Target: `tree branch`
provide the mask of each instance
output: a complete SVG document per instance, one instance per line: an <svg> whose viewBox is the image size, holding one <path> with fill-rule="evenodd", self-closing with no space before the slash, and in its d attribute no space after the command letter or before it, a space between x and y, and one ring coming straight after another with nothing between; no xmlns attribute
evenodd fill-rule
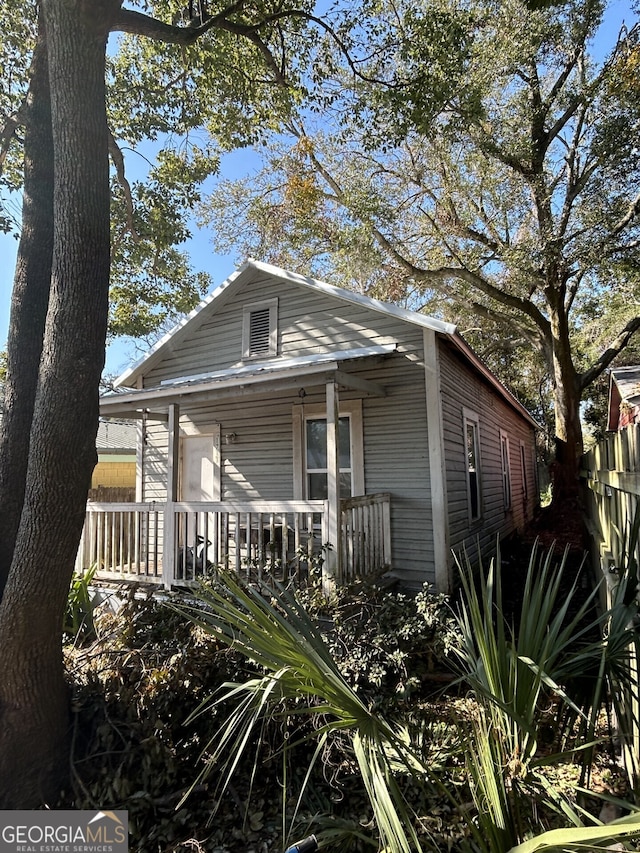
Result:
<svg viewBox="0 0 640 853"><path fill-rule="evenodd" d="M629 205L628 209L625 215L615 224L611 230L611 236L617 236L633 221L640 211L640 192Z"/></svg>
<svg viewBox="0 0 640 853"><path fill-rule="evenodd" d="M126 176L124 157L110 129L108 127L109 147L109 152L115 167L118 180L124 192L125 206L128 226L134 240L138 241L140 237L135 226L134 219L134 209L130 184Z"/></svg>
<svg viewBox="0 0 640 853"><path fill-rule="evenodd" d="M600 356L590 369L580 375L579 380L579 387L582 392L610 365L613 360L624 348L629 342L634 333L640 328L640 315L628 321L623 329Z"/></svg>
<svg viewBox="0 0 640 853"><path fill-rule="evenodd" d="M245 0L238 0L221 12L212 16L198 26L180 26L167 24L152 17L130 9L121 9L111 28L112 31L117 31L146 37L169 44L190 45L211 29L219 27L232 14L241 11L244 6Z"/></svg>
<svg viewBox="0 0 640 853"><path fill-rule="evenodd" d="M550 323L538 307L529 300L507 293L494 285L479 274L464 267L443 267L436 269L425 269L418 266L404 256L382 231L371 221L362 221L369 229L372 235L381 247L396 263L416 280L426 282L447 297L451 299L451 292L448 286L450 279L455 278L464 281L485 295L495 300L500 304L527 316L531 319L544 337L550 334ZM313 151L309 150L308 155L311 163L333 192L337 202L348 209L342 189L331 173L326 169Z"/></svg>
<svg viewBox="0 0 640 853"><path fill-rule="evenodd" d="M21 126L25 101L20 108L11 116L6 121L0 133L0 172L1 172L12 142L16 134L17 129Z"/></svg>

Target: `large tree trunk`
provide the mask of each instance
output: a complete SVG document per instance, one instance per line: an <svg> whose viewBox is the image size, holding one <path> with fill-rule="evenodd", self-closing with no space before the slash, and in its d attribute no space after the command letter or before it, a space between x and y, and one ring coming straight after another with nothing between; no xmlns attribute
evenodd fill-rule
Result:
<svg viewBox="0 0 640 853"><path fill-rule="evenodd" d="M583 439L580 415L581 391L570 348L566 314L562 311L552 315L553 355L554 401L556 444L556 454L552 469L552 500L554 507L564 506L568 509L574 509L578 506L579 494L579 463L583 448Z"/></svg>
<svg viewBox="0 0 640 853"><path fill-rule="evenodd" d="M53 140L55 153L54 242L50 300L31 433L25 495L14 555L0 608L0 795L1 808L30 808L54 799L68 772L68 708L61 649L61 623L84 518L86 497L95 460L99 379L103 368L108 308L109 256L109 205L108 154L104 78L106 42L112 9L120 7L116 0L44 0L51 91Z"/></svg>
<svg viewBox="0 0 640 853"><path fill-rule="evenodd" d="M5 384L5 412L0 427L0 599L7 580L23 505L31 426L50 285L53 241L53 149L48 69L42 14L40 14L38 37L31 68L31 78L25 120L22 228L14 279L7 349L7 378Z"/></svg>

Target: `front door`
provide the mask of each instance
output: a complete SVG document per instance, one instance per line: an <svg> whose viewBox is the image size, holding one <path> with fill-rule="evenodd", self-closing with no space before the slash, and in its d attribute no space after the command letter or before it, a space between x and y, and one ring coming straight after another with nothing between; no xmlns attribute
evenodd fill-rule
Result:
<svg viewBox="0 0 640 853"><path fill-rule="evenodd" d="M211 502L220 500L220 425L213 425L209 432L180 436L180 469L179 490L180 500L187 502ZM218 514L204 511L195 506L187 512L179 514L178 522L177 539L181 550L178 562L178 579L190 579L200 573L209 563L217 561L218 547Z"/></svg>
<svg viewBox="0 0 640 853"><path fill-rule="evenodd" d="M215 425L208 434L186 435L181 436L181 459L180 498L184 501L220 501L220 425Z"/></svg>

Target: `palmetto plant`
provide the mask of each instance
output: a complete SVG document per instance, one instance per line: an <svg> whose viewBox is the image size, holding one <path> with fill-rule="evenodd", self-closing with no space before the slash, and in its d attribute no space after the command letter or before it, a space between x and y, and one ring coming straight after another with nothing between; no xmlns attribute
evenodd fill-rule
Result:
<svg viewBox="0 0 640 853"><path fill-rule="evenodd" d="M231 707L205 752L208 759L202 774L215 769L220 796L246 749L260 736L265 718L275 716L283 721L305 718L312 723L301 736L313 743L303 785L307 784L329 738L339 733L347 738L372 807L382 849L390 853L433 848L428 837L417 832L417 820L403 794L402 779L410 775L414 784L448 799L467 818L470 848L481 853L505 853L546 828L537 811L556 815L556 824L571 825L576 838L591 831L583 826L585 814L551 782L543 770L546 763L567 759L565 754L540 757L538 743L543 708L553 698L583 720L596 712L573 701L563 686L566 674L595 660L603 678L608 666L609 643L622 654L628 625L623 619L608 618L609 637L592 640L587 614L591 600L574 609L571 603L577 584L571 585L568 594L561 581L566 562L554 567L551 555L539 562L535 549L528 569L518 630L503 618L499 554L477 587L469 564L460 564L463 597L457 618L464 639L459 654L462 676L474 699L474 710L458 727L459 750L466 756L467 781L474 807L470 809L466 793L450 781L430 759L428 742L413 749L405 728L376 715L343 678L318 629L291 591L248 587L232 574L221 573L216 582L202 587L197 604L179 608L220 641L247 656L264 673L244 683L226 685L219 696L203 704L198 713ZM555 836L549 841L542 837L539 849L554 849ZM640 818L620 831L640 830Z"/></svg>
<svg viewBox="0 0 640 853"><path fill-rule="evenodd" d="M70 641L78 645L95 639L96 633L94 619L94 603L91 590L91 585L98 566L95 564L81 575L74 575L69 590L63 623L63 632Z"/></svg>
<svg viewBox="0 0 640 853"><path fill-rule="evenodd" d="M566 761L569 756L591 761L598 717L606 698L616 696L622 682L632 688L629 650L635 639L623 590L615 598L611 611L598 617L595 610L597 590L578 602L579 576L567 581L567 552L556 566L552 551L540 560L537 547L532 549L517 621L511 623L504 617L500 548L487 573L474 574L467 560L459 564L463 595L457 617L463 640L459 653L461 677L470 687L477 702L477 712L463 732L469 782L476 809L473 831L477 847L491 853L509 850L541 830L541 813L570 822L576 828L592 820L568 796L551 783L544 768ZM545 727L547 710L551 701L572 718L581 737L564 751L553 753L539 751L539 734ZM577 675L589 674L590 691L573 697L569 688Z"/></svg>
<svg viewBox="0 0 640 853"><path fill-rule="evenodd" d="M425 764L412 749L403 731L374 714L346 682L329 652L320 632L291 592L279 587L273 595L266 587L261 591L242 583L233 573L220 573L219 582L201 587L199 606L179 608L222 642L242 653L267 673L238 685L223 685L224 690L212 703L217 706L234 705L207 750L209 766L219 774L221 794L266 714L278 714L281 719L307 717L314 721L313 735L316 745L305 778L306 784L329 736L338 732L348 732L358 769L371 803L382 845L388 850L403 853L420 847L410 810L396 780L398 766L424 784L428 774ZM210 709L212 702L206 702L200 712Z"/></svg>

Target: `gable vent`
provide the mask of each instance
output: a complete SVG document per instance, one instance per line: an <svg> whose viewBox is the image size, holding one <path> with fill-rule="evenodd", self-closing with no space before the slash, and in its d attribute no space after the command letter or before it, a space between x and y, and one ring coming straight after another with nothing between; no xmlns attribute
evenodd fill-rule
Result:
<svg viewBox="0 0 640 853"><path fill-rule="evenodd" d="M249 356L264 355L270 354L270 338L271 334L270 319L270 308L265 308L252 311L250 315L249 344Z"/></svg>
<svg viewBox="0 0 640 853"><path fill-rule="evenodd" d="M277 355L277 348L278 332L277 327L278 303L277 298L243 306L242 347L243 359L250 359L270 357Z"/></svg>

